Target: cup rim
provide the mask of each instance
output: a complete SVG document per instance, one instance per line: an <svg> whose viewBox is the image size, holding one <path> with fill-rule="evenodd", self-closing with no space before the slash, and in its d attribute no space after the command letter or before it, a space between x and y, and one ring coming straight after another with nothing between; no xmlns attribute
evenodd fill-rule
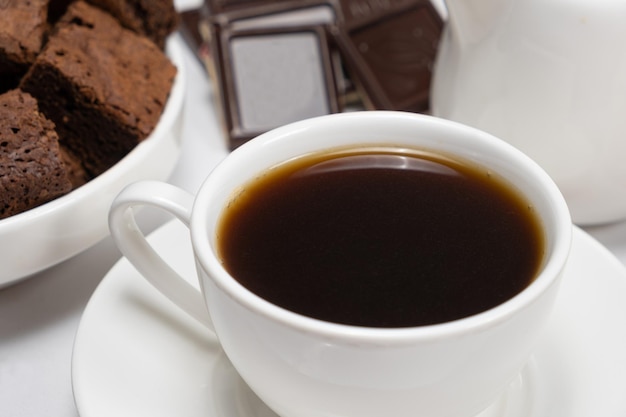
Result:
<svg viewBox="0 0 626 417"><path fill-rule="evenodd" d="M547 173L532 159L513 146L487 133L460 123L422 114L394 111L360 111L321 116L292 123L272 130L259 136L236 149L212 171L199 190L193 208L190 225L191 237L197 262L216 285L230 297L246 308L275 321L307 333L313 332L331 338L348 338L353 341L383 344L412 342L418 339L432 341L452 335L461 335L497 325L532 303L542 294L558 282L569 255L573 227L568 207L558 187ZM208 228L207 209L212 204L211 193L219 183L219 178L232 164L249 155L257 155L261 148L270 143L322 124L328 124L340 119L350 122L366 118L370 120L384 120L388 122L421 122L437 129L452 129L465 135L471 135L500 148L500 152L507 153L524 165L529 174L544 184L545 194L550 196L553 211L552 218L555 238L551 256L531 284L513 297L499 305L474 315L442 323L412 327L385 328L358 326L329 322L301 315L273 304L250 291L229 274L222 265L210 242L210 238L206 232Z"/></svg>

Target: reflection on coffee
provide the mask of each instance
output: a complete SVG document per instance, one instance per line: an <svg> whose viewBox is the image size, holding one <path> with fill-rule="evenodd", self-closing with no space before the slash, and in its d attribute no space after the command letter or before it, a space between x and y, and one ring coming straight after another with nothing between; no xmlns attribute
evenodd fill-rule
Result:
<svg viewBox="0 0 626 417"><path fill-rule="evenodd" d="M403 327L434 324L466 317L489 309L515 296L535 278L542 261L545 243L540 223L529 203L506 183L486 169L444 156L426 152L373 147L357 150L341 150L305 156L277 166L249 184L224 210L218 232L218 250L227 271L248 289L272 303L303 315L331 322L372 327Z"/></svg>

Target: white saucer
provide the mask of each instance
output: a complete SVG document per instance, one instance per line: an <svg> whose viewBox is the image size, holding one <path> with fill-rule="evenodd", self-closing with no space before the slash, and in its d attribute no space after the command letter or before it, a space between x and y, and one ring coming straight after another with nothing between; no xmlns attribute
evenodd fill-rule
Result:
<svg viewBox="0 0 626 417"><path fill-rule="evenodd" d="M81 417L201 417L266 417L275 416L243 383L223 354L216 341L206 335L203 327L173 305L147 283L126 260L122 259L111 270L94 293L82 317L75 341L72 364L72 376L75 401ZM544 341L528 366L503 397L480 417L626 417L626 269L607 250L581 230L576 228L571 258L558 303ZM148 238L171 264L197 286L187 228L177 221L171 221Z"/></svg>

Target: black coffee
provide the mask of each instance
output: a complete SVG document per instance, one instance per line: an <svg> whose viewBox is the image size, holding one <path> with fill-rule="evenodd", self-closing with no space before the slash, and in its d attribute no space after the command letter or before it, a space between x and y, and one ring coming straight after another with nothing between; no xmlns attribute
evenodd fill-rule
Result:
<svg viewBox="0 0 626 417"><path fill-rule="evenodd" d="M332 322L371 327L404 327L439 323L469 316L489 309L513 297L533 281L541 263L544 250L543 234L533 208L508 185L486 170L439 155L372 147L358 151L340 151L309 156L283 164L252 183L224 211L218 236L218 249L227 270L248 289L275 304L304 315Z"/></svg>

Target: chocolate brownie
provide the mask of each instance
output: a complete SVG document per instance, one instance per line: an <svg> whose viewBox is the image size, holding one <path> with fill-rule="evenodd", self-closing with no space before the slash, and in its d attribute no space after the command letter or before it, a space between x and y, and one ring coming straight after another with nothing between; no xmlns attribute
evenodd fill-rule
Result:
<svg viewBox="0 0 626 417"><path fill-rule="evenodd" d="M107 11L119 20L123 26L136 32L145 35L154 41L160 48L164 48L166 37L175 30L178 23L178 15L176 11L172 0L86 0L90 3Z"/></svg>
<svg viewBox="0 0 626 417"><path fill-rule="evenodd" d="M41 48L46 28L47 10L47 0L0 0L0 92L7 91L17 86L21 77L25 74L29 67L34 61Z"/></svg>
<svg viewBox="0 0 626 417"><path fill-rule="evenodd" d="M47 119L39 112L36 100L27 93L15 89L0 95L0 219L28 210L70 191L71 185L61 158L57 135L52 122Z"/></svg>
<svg viewBox="0 0 626 417"><path fill-rule="evenodd" d="M122 27L116 19L104 11L79 0L70 5L50 36L48 42L22 81L21 88L37 98L41 111L55 123L61 143L79 158L90 176L97 176L113 165L150 134L157 123L167 100L177 70L164 53L149 39Z"/></svg>
<svg viewBox="0 0 626 417"><path fill-rule="evenodd" d="M179 17L176 11L172 0L85 0L89 3L106 11L115 17L125 27L148 37L154 41L159 47L163 48L167 37L170 34L176 29L179 21ZM55 22L61 17L73 0L50 0L50 4L48 13L50 22Z"/></svg>

